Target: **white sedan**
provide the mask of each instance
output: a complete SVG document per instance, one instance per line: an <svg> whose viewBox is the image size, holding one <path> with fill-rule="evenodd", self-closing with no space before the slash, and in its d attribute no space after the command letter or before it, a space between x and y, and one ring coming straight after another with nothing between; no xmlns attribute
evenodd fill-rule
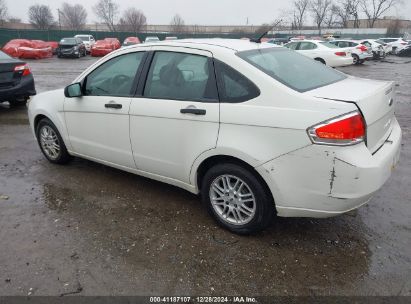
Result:
<svg viewBox="0 0 411 304"><path fill-rule="evenodd" d="M201 196L204 204L219 224L235 233L250 233L267 227L275 214L286 217L329 217L345 213L367 203L388 179L399 158L402 132L394 115L394 83L355 78L315 62L287 48L238 40L211 39L207 40L183 40L131 46L111 53L87 69L67 88L36 95L29 104L30 125L44 155L52 163L63 164L69 162L73 155L180 187Z"/></svg>
<svg viewBox="0 0 411 304"><path fill-rule="evenodd" d="M340 48L332 43L322 41L314 40L304 40L300 41L294 41L289 43L283 46L296 51L308 57L327 65L331 67L339 67L352 65L354 62L351 51L344 48Z"/></svg>

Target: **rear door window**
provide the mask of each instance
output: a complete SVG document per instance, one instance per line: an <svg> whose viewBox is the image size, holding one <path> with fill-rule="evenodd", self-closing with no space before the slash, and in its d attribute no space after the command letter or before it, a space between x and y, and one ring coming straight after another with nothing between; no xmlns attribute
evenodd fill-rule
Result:
<svg viewBox="0 0 411 304"><path fill-rule="evenodd" d="M218 102L218 96L214 70L211 58L199 55L175 52L157 51L154 56L147 78L144 90L144 97L159 99L181 100L207 102Z"/></svg>
<svg viewBox="0 0 411 304"><path fill-rule="evenodd" d="M215 60L215 63L218 81L219 86L218 86L220 97L220 101L223 102L235 103L244 102L255 98L259 96L260 92L256 85L243 75L242 74L226 64L221 62L222 61Z"/></svg>

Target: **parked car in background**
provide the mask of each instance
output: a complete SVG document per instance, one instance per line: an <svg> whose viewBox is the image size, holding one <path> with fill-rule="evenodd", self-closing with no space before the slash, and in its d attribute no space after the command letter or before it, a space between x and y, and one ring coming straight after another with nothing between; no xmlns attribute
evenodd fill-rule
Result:
<svg viewBox="0 0 411 304"><path fill-rule="evenodd" d="M299 41L293 41L283 46L296 51L306 56L331 67L335 67L348 66L353 64L353 58L351 54L351 50L344 49L340 48L335 45L328 42L313 40L303 40Z"/></svg>
<svg viewBox="0 0 411 304"><path fill-rule="evenodd" d="M119 40L116 38L105 38L104 40L112 44L112 45L115 51L116 50L118 49L121 48L121 44Z"/></svg>
<svg viewBox="0 0 411 304"><path fill-rule="evenodd" d="M9 102L10 106L25 105L28 99L32 96L36 94L34 79L30 69L26 62L13 58L1 51L0 52L0 103Z"/></svg>
<svg viewBox="0 0 411 304"><path fill-rule="evenodd" d="M289 43L291 41L287 38L274 38L270 39L266 42L269 43L274 44L282 46L285 44Z"/></svg>
<svg viewBox="0 0 411 304"><path fill-rule="evenodd" d="M411 44L408 45L400 51L398 52L398 56L403 57L411 57Z"/></svg>
<svg viewBox="0 0 411 304"><path fill-rule="evenodd" d="M371 48L373 55L374 59L379 59L384 58L386 57L386 53L382 44L376 42L375 40L371 39L367 39L365 40L359 40L358 42L363 45L364 45L369 48Z"/></svg>
<svg viewBox="0 0 411 304"><path fill-rule="evenodd" d="M49 44L41 40L14 39L13 39L4 46L2 50L11 57L23 59L43 59L52 57L53 55L52 49Z"/></svg>
<svg viewBox="0 0 411 304"><path fill-rule="evenodd" d="M334 40L328 42L341 48L349 50L352 52L353 62L357 65L362 64L367 60L369 60L373 58L373 54L371 48L366 47L366 46L361 44L358 42L350 40Z"/></svg>
<svg viewBox="0 0 411 304"><path fill-rule="evenodd" d="M122 45L124 47L132 45L140 44L141 42L139 38L137 37L127 37L124 41Z"/></svg>
<svg viewBox="0 0 411 304"><path fill-rule="evenodd" d="M178 37L174 36L168 36L166 37L165 38L166 41L178 40Z"/></svg>
<svg viewBox="0 0 411 304"><path fill-rule="evenodd" d="M59 42L59 46L57 52L57 54L58 58L67 57L72 57L79 58L87 55L87 51L85 45L81 39L79 38L71 37L73 38L64 38Z"/></svg>
<svg viewBox="0 0 411 304"><path fill-rule="evenodd" d="M102 57L114 51L115 50L114 46L111 42L104 40L97 40L95 44L92 46L91 51L91 56L94 57Z"/></svg>
<svg viewBox="0 0 411 304"><path fill-rule="evenodd" d="M392 45L386 43L380 40L372 40L381 45L382 45L383 48L386 55L391 54L392 54L393 48L392 50Z"/></svg>
<svg viewBox="0 0 411 304"><path fill-rule="evenodd" d="M45 157L52 163L65 164L74 155L177 186L200 195L210 213L220 225L237 233L251 233L265 228L275 215L289 217L332 217L351 211L369 202L390 176L399 159L402 132L394 114L395 106L395 86L393 82L366 80L346 75L288 49L264 43L260 44L234 39L197 39L171 43L161 42L150 47L136 46L116 51L87 69L66 88L40 94L29 103L28 114L31 128Z"/></svg>
<svg viewBox="0 0 411 304"><path fill-rule="evenodd" d="M59 42L55 41L47 41L45 42L50 48L51 46L52 52L52 54L55 55L57 54L57 50L58 48Z"/></svg>
<svg viewBox="0 0 411 304"><path fill-rule="evenodd" d="M156 36L148 36L147 38L146 36L144 43L147 43L158 42L161 40Z"/></svg>
<svg viewBox="0 0 411 304"><path fill-rule="evenodd" d="M396 54L403 49L408 45L408 42L402 38L381 38L377 40L379 40L392 46L392 53L395 54Z"/></svg>
<svg viewBox="0 0 411 304"><path fill-rule="evenodd" d="M89 53L91 52L91 46L95 44L95 40L93 36L91 35L85 35L81 34L74 37L79 38L83 41L83 42L86 48L88 54Z"/></svg>

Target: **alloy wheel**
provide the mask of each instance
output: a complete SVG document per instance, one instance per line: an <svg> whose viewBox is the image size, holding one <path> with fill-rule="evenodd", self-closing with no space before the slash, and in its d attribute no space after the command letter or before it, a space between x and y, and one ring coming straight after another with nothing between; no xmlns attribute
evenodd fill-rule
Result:
<svg viewBox="0 0 411 304"><path fill-rule="evenodd" d="M58 137L56 133L51 127L46 125L41 128L40 133L40 140L41 146L44 152L50 159L55 160L59 157L61 148L60 147L60 143Z"/></svg>
<svg viewBox="0 0 411 304"><path fill-rule="evenodd" d="M223 175L216 178L211 184L209 193L210 201L215 212L223 221L233 225L243 225L249 223L254 218L256 211L256 200L254 194L249 186L241 179L232 175Z"/></svg>

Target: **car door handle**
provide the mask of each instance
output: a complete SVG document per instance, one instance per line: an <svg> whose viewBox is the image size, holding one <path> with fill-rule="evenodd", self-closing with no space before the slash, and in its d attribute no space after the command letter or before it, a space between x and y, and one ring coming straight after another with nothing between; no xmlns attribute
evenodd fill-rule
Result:
<svg viewBox="0 0 411 304"><path fill-rule="evenodd" d="M122 104L114 103L107 103L109 104L105 104L105 108L120 109L122 109Z"/></svg>
<svg viewBox="0 0 411 304"><path fill-rule="evenodd" d="M202 115L206 115L206 111L205 109L189 108L183 108L185 109L181 109L180 112L182 114L187 114Z"/></svg>

